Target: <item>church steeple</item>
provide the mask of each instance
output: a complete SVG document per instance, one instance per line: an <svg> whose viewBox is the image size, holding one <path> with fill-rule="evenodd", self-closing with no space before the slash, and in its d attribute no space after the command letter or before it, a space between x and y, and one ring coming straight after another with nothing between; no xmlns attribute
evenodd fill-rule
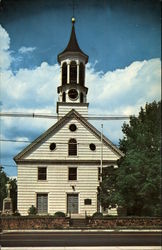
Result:
<svg viewBox="0 0 162 250"><path fill-rule="evenodd" d="M72 28L70 38L67 47L59 54L58 55L58 61L61 66L61 84L58 88L58 94L57 111L58 115L64 115L72 109L75 109L83 115L87 115L88 111L87 95L88 89L85 85L85 65L88 61L88 55L87 55L80 49L76 36L74 22L75 24L75 20L76 19L72 18Z"/></svg>
<svg viewBox="0 0 162 250"><path fill-rule="evenodd" d="M78 44L75 32L75 19L73 16L72 21L72 27L71 34L67 47L59 54L58 55L58 62L61 63L61 59L65 56L70 52L75 53L80 53L85 59L85 63L89 62L88 61L88 57L80 48Z"/></svg>

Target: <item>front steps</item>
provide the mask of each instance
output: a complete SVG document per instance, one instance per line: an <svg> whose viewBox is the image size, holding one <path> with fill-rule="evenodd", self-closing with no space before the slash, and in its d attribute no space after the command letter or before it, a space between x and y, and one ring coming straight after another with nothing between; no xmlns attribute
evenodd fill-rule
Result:
<svg viewBox="0 0 162 250"><path fill-rule="evenodd" d="M70 221L70 228L80 229L84 229L88 228L86 219L84 218L85 219L77 218L71 218Z"/></svg>

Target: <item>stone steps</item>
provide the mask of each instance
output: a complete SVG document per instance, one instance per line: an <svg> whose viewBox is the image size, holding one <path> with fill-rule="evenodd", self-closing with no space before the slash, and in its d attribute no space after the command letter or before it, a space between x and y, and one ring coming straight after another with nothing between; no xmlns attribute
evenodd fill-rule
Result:
<svg viewBox="0 0 162 250"><path fill-rule="evenodd" d="M70 223L70 227L75 228L87 228L87 224L85 219L71 219Z"/></svg>

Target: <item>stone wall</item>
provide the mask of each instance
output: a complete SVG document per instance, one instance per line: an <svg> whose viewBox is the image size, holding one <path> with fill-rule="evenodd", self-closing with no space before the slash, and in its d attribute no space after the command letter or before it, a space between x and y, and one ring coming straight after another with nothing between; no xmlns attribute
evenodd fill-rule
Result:
<svg viewBox="0 0 162 250"><path fill-rule="evenodd" d="M117 218L117 217L115 218L110 218L96 219L92 219L88 220L88 225L92 228L110 229L115 228L154 228L161 228L162 224L162 222L161 218L143 217L123 217Z"/></svg>
<svg viewBox="0 0 162 250"><path fill-rule="evenodd" d="M1 230L13 230L20 229L18 230L25 229L61 229L65 228L65 229L69 227L69 219L67 218L55 218L51 216L52 217L44 217L40 216L36 217L32 216L11 217L4 217L6 216L2 217L1 218L0 224Z"/></svg>
<svg viewBox="0 0 162 250"><path fill-rule="evenodd" d="M16 216L3 216L1 217L0 218L0 230L24 230L51 229L69 229L72 224L70 218L55 218L51 216ZM84 224L84 228L101 229L112 229L125 228L129 229L134 228L141 228L146 229L153 228L151 229L157 228L161 228L162 224L162 220L160 218L142 217L109 217L111 218L94 219L90 218L86 220ZM79 227L83 228L82 222ZM79 226L78 224L77 229Z"/></svg>

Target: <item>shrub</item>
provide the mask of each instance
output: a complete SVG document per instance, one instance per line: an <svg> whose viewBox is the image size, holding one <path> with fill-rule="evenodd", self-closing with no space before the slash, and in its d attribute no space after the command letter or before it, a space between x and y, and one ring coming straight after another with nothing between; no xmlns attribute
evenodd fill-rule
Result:
<svg viewBox="0 0 162 250"><path fill-rule="evenodd" d="M64 212L59 211L55 213L54 216L54 217L59 218L57 217L64 218L66 216Z"/></svg>
<svg viewBox="0 0 162 250"><path fill-rule="evenodd" d="M21 216L21 214L17 211L16 210L13 214L13 216Z"/></svg>
<svg viewBox="0 0 162 250"><path fill-rule="evenodd" d="M92 216L92 218L96 218L95 219L99 218L103 218L103 214L99 212L95 212Z"/></svg>
<svg viewBox="0 0 162 250"><path fill-rule="evenodd" d="M105 217L103 218L117 218L117 215L107 214L103 216Z"/></svg>
<svg viewBox="0 0 162 250"><path fill-rule="evenodd" d="M33 205L29 208L28 213L30 215L36 215L38 211L37 212L37 208Z"/></svg>

